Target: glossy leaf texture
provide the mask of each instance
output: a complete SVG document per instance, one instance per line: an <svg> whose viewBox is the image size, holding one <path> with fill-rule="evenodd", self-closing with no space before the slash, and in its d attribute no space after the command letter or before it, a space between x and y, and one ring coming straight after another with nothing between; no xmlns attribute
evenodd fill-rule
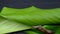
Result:
<svg viewBox="0 0 60 34"><path fill-rule="evenodd" d="M17 23L17 22L6 19L4 17L0 16L0 34L3 34L11 32L17 31L21 30L19 31L23 30L31 28L30 27L23 24Z"/></svg>
<svg viewBox="0 0 60 34"><path fill-rule="evenodd" d="M5 34L6 33L19 31L28 29L31 28L23 24L21 24L17 22L9 20L1 16L0 17L0 34ZM60 26L52 25L44 25L43 27L49 30L51 30L55 33L53 34L60 34ZM45 34L43 32L33 29L34 30L24 31L28 34Z"/></svg>
<svg viewBox="0 0 60 34"><path fill-rule="evenodd" d="M20 23L22 23L26 25L33 26L39 25L52 24L59 24L60 22L60 8L54 9L39 9L32 6L32 7L24 9L17 9L4 7L1 13L1 15L8 19L16 21Z"/></svg>

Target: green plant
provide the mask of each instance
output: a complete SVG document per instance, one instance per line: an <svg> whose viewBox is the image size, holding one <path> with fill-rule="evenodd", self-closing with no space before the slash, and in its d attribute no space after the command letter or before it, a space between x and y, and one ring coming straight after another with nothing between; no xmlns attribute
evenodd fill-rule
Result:
<svg viewBox="0 0 60 34"><path fill-rule="evenodd" d="M60 8L52 9L40 9L33 7L28 8L24 9L16 9L4 7L1 13L0 14L0 23L1 27L0 28L1 34L2 34L15 31L29 29L33 27L33 26L40 25L45 25L43 27L49 30L51 30L55 32L55 34L58 34L56 33L60 34L59 32L60 30L59 31L60 27L56 26L51 26L51 24L59 24L60 20ZM25 31L28 32L30 34L31 34L30 32L32 32L32 33L33 34L34 33L39 34L43 34L45 33L40 33L39 31L39 33L32 31ZM50 26L48 25L46 24L50 24ZM46 25L48 26L45 26ZM56 29L57 29L57 30L56 31ZM36 30L35 29L35 31L36 31Z"/></svg>

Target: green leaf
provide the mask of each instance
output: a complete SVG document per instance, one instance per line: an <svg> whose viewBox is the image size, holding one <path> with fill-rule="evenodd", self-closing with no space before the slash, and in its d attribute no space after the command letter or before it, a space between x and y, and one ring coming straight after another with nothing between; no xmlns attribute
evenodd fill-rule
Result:
<svg viewBox="0 0 60 34"><path fill-rule="evenodd" d="M49 30L52 30L54 34L60 34L60 24L59 26L57 25L47 25L43 26L43 27Z"/></svg>
<svg viewBox="0 0 60 34"><path fill-rule="evenodd" d="M60 22L60 8L52 9L40 9L33 7L22 9L16 9L12 8L4 7L1 13L1 15L8 19L17 21L18 22L31 26L41 25L48 24L56 24Z"/></svg>
<svg viewBox="0 0 60 34"><path fill-rule="evenodd" d="M31 28L30 27L20 23L17 23L17 22L6 19L4 17L0 16L0 34L9 33L10 32L19 31L27 29Z"/></svg>
<svg viewBox="0 0 60 34"><path fill-rule="evenodd" d="M60 8L52 9L40 9L33 7L28 8L24 9L17 9L4 7L1 13L0 14L1 15L0 20L0 28L1 34L5 33L12 32L20 30L23 30L31 28L30 26L42 25L47 24L55 24L60 23ZM48 29L52 30L57 34L58 33L59 34L60 29L59 31L60 28L58 27L50 26L46 25L48 26L42 26L45 27ZM39 33L37 33L32 31L28 31L29 34L33 34L33 33L37 34ZM56 29L57 29L57 30L56 31ZM40 32L40 34L41 34L41 33ZM31 33L31 32L32 32L32 33Z"/></svg>
<svg viewBox="0 0 60 34"><path fill-rule="evenodd" d="M27 34L40 34L32 31L27 31Z"/></svg>
<svg viewBox="0 0 60 34"><path fill-rule="evenodd" d="M31 29L33 30L24 31L28 34L44 34L44 33L36 29Z"/></svg>
<svg viewBox="0 0 60 34"><path fill-rule="evenodd" d="M59 27L56 25L44 25L43 27L49 30L52 30L53 31L57 28Z"/></svg>
<svg viewBox="0 0 60 34"><path fill-rule="evenodd" d="M57 29L55 29L55 34L60 34L60 26L57 26Z"/></svg>

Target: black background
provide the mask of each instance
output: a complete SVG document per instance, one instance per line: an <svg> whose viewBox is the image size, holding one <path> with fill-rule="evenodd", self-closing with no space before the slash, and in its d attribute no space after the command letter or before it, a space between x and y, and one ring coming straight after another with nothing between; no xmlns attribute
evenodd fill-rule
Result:
<svg viewBox="0 0 60 34"><path fill-rule="evenodd" d="M3 5L7 7L16 8L20 8L18 9L22 8L20 9L24 8L27 8L33 6L34 6L38 8L50 9L53 8L60 8L60 0L1 0L3 1Z"/></svg>

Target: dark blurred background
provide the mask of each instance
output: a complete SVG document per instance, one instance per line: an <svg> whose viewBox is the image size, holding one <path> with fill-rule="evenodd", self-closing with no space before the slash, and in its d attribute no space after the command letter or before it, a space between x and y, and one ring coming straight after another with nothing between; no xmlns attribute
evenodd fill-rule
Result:
<svg viewBox="0 0 60 34"><path fill-rule="evenodd" d="M40 8L44 9L42 8L47 9L56 8L60 8L60 0L3 0L5 1L2 0L4 6L14 8L20 8L18 9L23 8L27 8L32 6L32 5L38 8Z"/></svg>
<svg viewBox="0 0 60 34"><path fill-rule="evenodd" d="M0 13L3 7L2 4L3 2L2 1L4 0L0 0Z"/></svg>
<svg viewBox="0 0 60 34"><path fill-rule="evenodd" d="M0 13L1 11L3 7L3 6L0 5Z"/></svg>

